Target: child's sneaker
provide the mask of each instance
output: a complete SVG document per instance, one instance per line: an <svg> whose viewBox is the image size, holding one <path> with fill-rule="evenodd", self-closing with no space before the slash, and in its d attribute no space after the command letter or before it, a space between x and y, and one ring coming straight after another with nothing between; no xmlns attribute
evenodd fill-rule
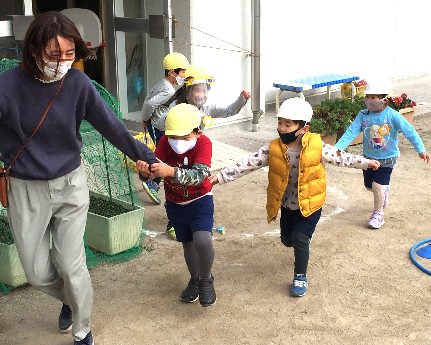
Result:
<svg viewBox="0 0 431 345"><path fill-rule="evenodd" d="M169 221L166 228L166 233L167 237L171 239L176 241L176 235L175 230L171 222Z"/></svg>
<svg viewBox="0 0 431 345"><path fill-rule="evenodd" d="M74 345L94 345L94 342L93 337L91 331L86 335L87 336L83 339L78 341L75 340L74 342Z"/></svg>
<svg viewBox="0 0 431 345"><path fill-rule="evenodd" d="M199 296L199 281L200 280L191 278L189 281L188 285L185 290L181 293L180 301L184 303L191 303L196 302Z"/></svg>
<svg viewBox="0 0 431 345"><path fill-rule="evenodd" d="M160 188L158 185L158 184L151 180L147 181L141 182L144 190L155 204L159 205L161 204L161 200L158 194L158 192Z"/></svg>
<svg viewBox="0 0 431 345"><path fill-rule="evenodd" d="M199 300L200 304L204 307L213 306L216 302L216 293L214 287L214 278L212 274L210 277L206 278L201 277L198 284L199 290Z"/></svg>
<svg viewBox="0 0 431 345"><path fill-rule="evenodd" d="M60 332L65 333L69 332L72 328L73 323L72 318L72 312L69 306L65 304L63 304L59 317L58 325Z"/></svg>
<svg viewBox="0 0 431 345"><path fill-rule="evenodd" d="M383 215L383 213L377 211L373 211L373 212L368 223L368 226L369 228L378 229L385 223Z"/></svg>
<svg viewBox="0 0 431 345"><path fill-rule="evenodd" d="M305 295L307 291L308 284L306 275L304 274L294 274L293 284L291 289L290 291L290 295L296 297L301 297Z"/></svg>

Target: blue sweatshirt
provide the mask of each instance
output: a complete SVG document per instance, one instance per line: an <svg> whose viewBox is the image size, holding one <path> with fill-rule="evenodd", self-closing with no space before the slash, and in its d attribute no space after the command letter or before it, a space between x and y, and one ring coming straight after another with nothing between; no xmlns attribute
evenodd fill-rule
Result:
<svg viewBox="0 0 431 345"><path fill-rule="evenodd" d="M398 132L401 131L414 147L417 153L421 153L426 152L423 142L414 128L399 112L387 106L381 113L375 113L364 110L360 111L354 120L343 135L334 146L343 151L362 131L363 135L363 152L364 156L375 159L385 159L395 157L400 155L398 144Z"/></svg>
<svg viewBox="0 0 431 345"><path fill-rule="evenodd" d="M66 75L63 85L53 104L40 127L12 167L10 175L17 178L32 180L49 180L64 176L80 166L81 158L82 139L79 131L81 122L86 120L104 137L117 148L134 161L140 159L152 163L157 161L155 156L151 150L132 136L124 125L111 110L95 88L89 78L82 72L73 68ZM0 74L0 159L7 168L13 158L38 124L45 110L56 91L61 81L49 83L44 83L27 74L19 66Z"/></svg>

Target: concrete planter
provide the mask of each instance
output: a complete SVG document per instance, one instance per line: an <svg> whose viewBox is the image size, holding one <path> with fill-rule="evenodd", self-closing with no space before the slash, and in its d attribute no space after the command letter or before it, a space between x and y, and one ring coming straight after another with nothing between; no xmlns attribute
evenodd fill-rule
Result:
<svg viewBox="0 0 431 345"><path fill-rule="evenodd" d="M17 250L15 244L9 244L0 243L0 283L2 283L12 287L16 287L28 283L23 269L19 259Z"/></svg>
<svg viewBox="0 0 431 345"><path fill-rule="evenodd" d="M87 245L96 250L111 255L117 254L138 245L142 234L142 226L144 218L144 208L139 206L135 205L116 199L112 199L111 201L131 211L109 218L93 213L89 212L87 219L85 236ZM109 201L109 197L91 192L90 195Z"/></svg>

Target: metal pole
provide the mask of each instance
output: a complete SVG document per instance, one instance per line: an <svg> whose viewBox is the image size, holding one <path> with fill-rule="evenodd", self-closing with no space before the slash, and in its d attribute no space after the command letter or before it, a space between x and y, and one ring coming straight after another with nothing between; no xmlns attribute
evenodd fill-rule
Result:
<svg viewBox="0 0 431 345"><path fill-rule="evenodd" d="M173 52L172 32L173 30L172 11L171 0L164 0L163 3L163 14L165 18L165 23L167 23L167 38L165 38L164 43L165 54L168 54Z"/></svg>
<svg viewBox="0 0 431 345"><path fill-rule="evenodd" d="M251 83L252 81L252 98L251 107L253 115L252 126L252 131L256 133L259 129L259 120L263 112L260 107L260 39L260 0L253 0L252 3L252 68Z"/></svg>
<svg viewBox="0 0 431 345"><path fill-rule="evenodd" d="M33 15L33 7L32 0L24 0L23 3L23 9L24 15L29 16Z"/></svg>

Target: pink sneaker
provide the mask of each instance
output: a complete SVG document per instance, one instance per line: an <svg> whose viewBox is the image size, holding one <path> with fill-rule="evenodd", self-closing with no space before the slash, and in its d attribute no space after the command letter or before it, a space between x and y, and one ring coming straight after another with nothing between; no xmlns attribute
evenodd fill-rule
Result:
<svg viewBox="0 0 431 345"><path fill-rule="evenodd" d="M375 229L379 229L385 222L384 220L383 213L377 212L378 211L373 211L373 212L368 223L368 227Z"/></svg>

